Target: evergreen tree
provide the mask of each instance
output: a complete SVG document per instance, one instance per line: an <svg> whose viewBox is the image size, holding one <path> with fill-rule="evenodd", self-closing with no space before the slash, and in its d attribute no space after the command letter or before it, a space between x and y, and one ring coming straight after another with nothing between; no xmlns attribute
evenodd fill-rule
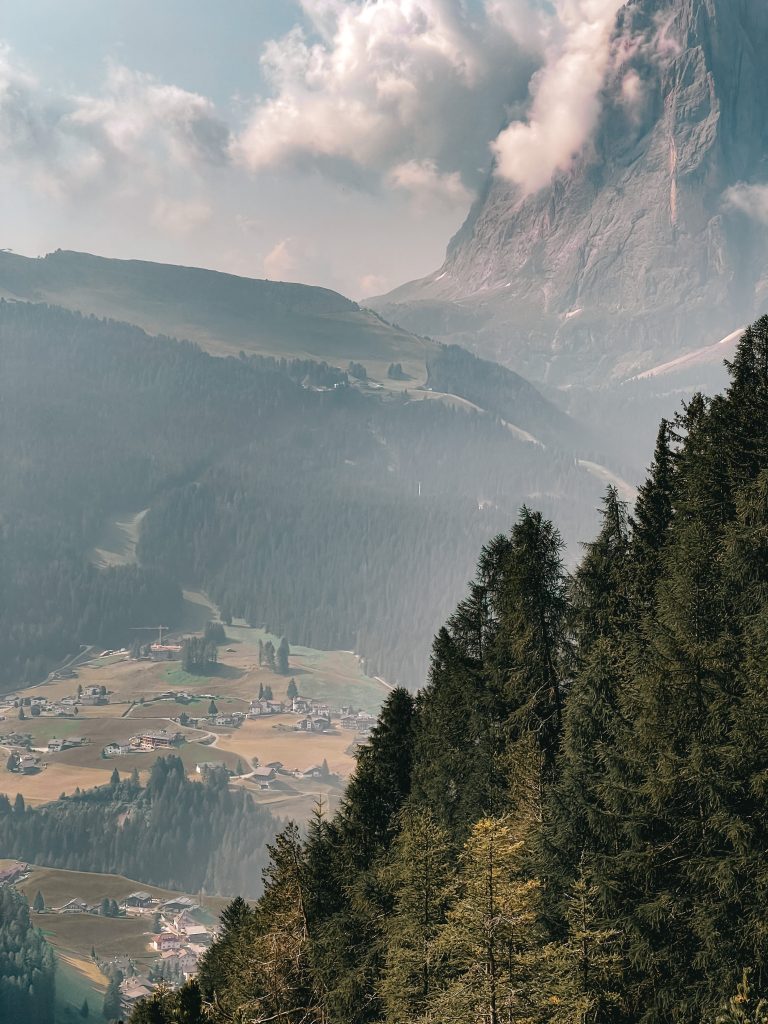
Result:
<svg viewBox="0 0 768 1024"><path fill-rule="evenodd" d="M289 655L290 651L287 639L284 635L280 641L276 654L276 671L280 674L287 675L289 671Z"/></svg>
<svg viewBox="0 0 768 1024"><path fill-rule="evenodd" d="M292 699L299 695L299 691L294 678L292 677L289 682L287 689L287 698Z"/></svg>
<svg viewBox="0 0 768 1024"><path fill-rule="evenodd" d="M360 750L355 771L348 785L341 811L341 823L348 851L360 867L369 867L378 849L386 849L397 831L397 815L410 792L413 749L414 699L405 689L399 688L391 692L383 705L378 722L367 745Z"/></svg>
<svg viewBox="0 0 768 1024"><path fill-rule="evenodd" d="M450 911L437 941L438 954L443 960L448 982L431 1000L431 1015L434 1020L486 1021L490 1024L519 1019L538 1019L542 1009L531 999L537 988L532 982L540 968L537 951L541 943L537 920L537 909L540 887L538 881L525 878L522 865L523 845L515 836L509 822L503 819L481 819L474 827L463 851L459 876L460 894Z"/></svg>
<svg viewBox="0 0 768 1024"><path fill-rule="evenodd" d="M640 610L647 612L651 609L654 596L653 591L660 567L659 559L672 518L674 487L674 457L671 446L671 431L669 422L663 418L659 429L654 455L647 480L639 489L631 522L632 532L632 550L634 562L634 584Z"/></svg>
<svg viewBox="0 0 768 1024"><path fill-rule="evenodd" d="M121 997L120 986L122 979L120 972L113 972L110 976L104 1000L102 1014L106 1021L116 1021L120 1019L121 1015Z"/></svg>
<svg viewBox="0 0 768 1024"><path fill-rule="evenodd" d="M276 654L274 645L271 640L267 640L263 647L263 664L265 665L274 672L276 671Z"/></svg>
<svg viewBox="0 0 768 1024"><path fill-rule="evenodd" d="M38 913L42 913L45 909L45 903L43 895L41 891L37 890L33 903L33 909Z"/></svg>
<svg viewBox="0 0 768 1024"><path fill-rule="evenodd" d="M448 977L446 966L436 948L436 941L454 897L456 888L453 850L448 833L434 819L427 809L404 811L400 833L395 841L386 874L386 884L392 888L394 905L386 925L386 949L381 988L387 1019L395 1024L408 1024L425 1016L430 998L445 987Z"/></svg>
<svg viewBox="0 0 768 1024"><path fill-rule="evenodd" d="M111 774L110 779L110 785L114 787L120 784L120 776L117 768L114 768Z"/></svg>

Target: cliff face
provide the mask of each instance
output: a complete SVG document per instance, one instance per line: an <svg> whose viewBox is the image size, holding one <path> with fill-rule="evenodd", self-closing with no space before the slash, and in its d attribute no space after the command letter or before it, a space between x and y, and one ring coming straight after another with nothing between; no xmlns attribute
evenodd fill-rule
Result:
<svg viewBox="0 0 768 1024"><path fill-rule="evenodd" d="M733 186L768 184L768 74L764 71L768 37L768 4L763 0L633 0L620 10L611 44L612 57L597 131L571 168L538 193L522 198L518 188L493 177L450 246L441 270L371 303L376 309L403 326L467 345L532 377L558 383L626 377L724 337L762 311L768 299L768 197L762 221L733 201Z"/></svg>

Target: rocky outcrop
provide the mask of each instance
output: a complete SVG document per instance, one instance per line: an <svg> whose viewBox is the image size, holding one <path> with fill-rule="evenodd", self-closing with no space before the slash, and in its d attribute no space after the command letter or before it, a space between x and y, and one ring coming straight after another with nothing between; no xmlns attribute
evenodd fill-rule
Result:
<svg viewBox="0 0 768 1024"><path fill-rule="evenodd" d="M768 301L768 83L764 62L768 43L768 4L763 0L633 0L620 9L612 42L612 58L597 131L571 168L538 193L523 198L516 187L493 177L449 247L444 265L436 273L369 303L386 317L412 330L465 345L528 376L556 384L627 377L719 340L763 310ZM765 210L744 211L747 204L734 202L734 194L763 195L741 187L766 185Z"/></svg>

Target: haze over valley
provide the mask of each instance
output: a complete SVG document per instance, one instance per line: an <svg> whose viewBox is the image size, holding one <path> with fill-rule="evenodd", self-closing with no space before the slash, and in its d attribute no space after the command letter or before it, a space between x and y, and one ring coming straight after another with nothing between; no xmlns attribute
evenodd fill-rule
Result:
<svg viewBox="0 0 768 1024"><path fill-rule="evenodd" d="M0 28L0 823L0 1023L67 1024L92 1018L123 1024L762 1024L768 995L764 893L768 487L768 7L754 0L292 0L282 5L234 3L224 18L209 5L74 2L11 1Z"/></svg>

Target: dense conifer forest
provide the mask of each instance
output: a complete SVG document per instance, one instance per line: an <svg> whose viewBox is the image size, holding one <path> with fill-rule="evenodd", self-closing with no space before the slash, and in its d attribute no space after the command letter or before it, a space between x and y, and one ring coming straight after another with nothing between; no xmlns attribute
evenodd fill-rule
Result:
<svg viewBox="0 0 768 1024"><path fill-rule="evenodd" d="M547 514L561 513L569 540L590 534L597 483L578 466L571 451L522 442L493 417L351 388L346 371L320 363L259 357L215 358L188 343L150 337L137 328L40 305L0 301L0 564L0 687L38 680L81 644L130 645L131 627L153 622L179 624L182 584L205 588L226 614L264 624L293 643L354 649L366 657L369 670L412 685L422 683L428 662L429 638L460 594L480 546L507 522L514 509L533 495ZM108 519L145 510L138 565L100 570L87 558ZM539 414L556 413L528 384L520 415L533 403Z"/></svg>
<svg viewBox="0 0 768 1024"><path fill-rule="evenodd" d="M28 903L21 893L9 886L0 886L0 1020L9 1024L54 1024L54 984L55 958L52 950L40 931L32 926Z"/></svg>
<svg viewBox="0 0 768 1024"><path fill-rule="evenodd" d="M116 873L146 883L182 891L230 894L236 891L253 898L261 892L261 872L267 860L265 845L273 840L277 824L268 811L257 806L246 792L229 790L227 772L222 769L208 772L202 785L187 779L181 759L173 756L157 759L144 789L136 776L32 809L18 795L13 803L0 794L0 847L4 855L46 866L81 871Z"/></svg>
<svg viewBox="0 0 768 1024"><path fill-rule="evenodd" d="M273 842L263 895L254 907L235 900L224 915L222 936L205 956L199 978L176 994L159 993L134 1011L132 1023L282 1021L292 1024L507 1024L511 1022L617 1024L754 1024L765 1021L768 978L766 847L768 843L768 327L767 317L746 331L731 366L728 391L712 400L696 395L672 423L662 422L653 462L631 515L612 489L605 497L599 531L572 576L564 571L562 536L542 514L524 507L510 532L484 545L470 590L435 638L429 683L416 697L399 688L390 695L337 814L328 819L320 808L304 837L291 825Z"/></svg>

